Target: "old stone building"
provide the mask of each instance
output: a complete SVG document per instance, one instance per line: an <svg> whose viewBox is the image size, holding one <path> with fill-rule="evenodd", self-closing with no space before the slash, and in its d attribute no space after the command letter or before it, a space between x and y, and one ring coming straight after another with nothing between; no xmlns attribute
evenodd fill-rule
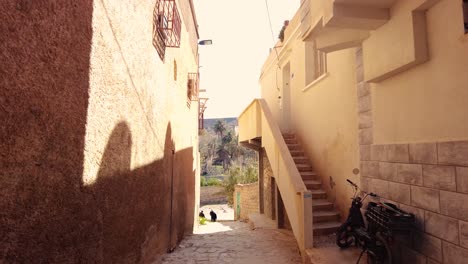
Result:
<svg viewBox="0 0 468 264"><path fill-rule="evenodd" d="M105 0L61 1L5 0L0 5L0 177L0 263L150 263L175 246L186 233L192 232L197 207L196 188L199 184L198 173L198 104L197 97L198 67L197 24L192 1L159 0L145 1L119 1Z"/></svg>
<svg viewBox="0 0 468 264"><path fill-rule="evenodd" d="M395 259L410 263L465 263L468 258L468 137L467 108L468 37L466 33L467 7L465 0L333 0L304 1L284 32L284 40L277 43L264 64L260 78L263 98L253 102L239 117L240 141L264 151L264 172L260 182L260 210L267 215L280 215L283 203L300 248L304 251L312 246L312 234L332 233L346 219L353 191L345 180L350 179L360 184L363 189L380 194L380 201L389 201L416 215L416 227L412 235L399 241L394 248Z"/></svg>

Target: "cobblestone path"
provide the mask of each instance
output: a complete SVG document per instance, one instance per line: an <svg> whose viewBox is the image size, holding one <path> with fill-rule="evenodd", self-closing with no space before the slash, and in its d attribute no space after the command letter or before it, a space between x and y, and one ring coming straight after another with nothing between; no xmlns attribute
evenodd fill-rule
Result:
<svg viewBox="0 0 468 264"><path fill-rule="evenodd" d="M173 252L162 257L162 264L221 264L225 263L248 264L292 264L301 263L301 258L293 236L292 232L284 230L258 228L254 230L250 228L249 224L241 222L221 222L211 223L201 226L195 234L187 236Z"/></svg>

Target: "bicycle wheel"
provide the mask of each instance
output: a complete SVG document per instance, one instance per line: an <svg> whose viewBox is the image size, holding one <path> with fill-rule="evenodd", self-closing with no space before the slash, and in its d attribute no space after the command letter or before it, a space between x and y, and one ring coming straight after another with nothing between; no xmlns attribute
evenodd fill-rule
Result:
<svg viewBox="0 0 468 264"><path fill-rule="evenodd" d="M377 233L375 239L376 237L376 249L371 251L367 249L367 263L370 264L392 264L392 256L390 248L388 244L381 234Z"/></svg>
<svg viewBox="0 0 468 264"><path fill-rule="evenodd" d="M336 244L341 248L346 248L350 246L354 241L354 236L353 236L351 231L351 227L346 225L347 226L341 226L338 230L336 234Z"/></svg>

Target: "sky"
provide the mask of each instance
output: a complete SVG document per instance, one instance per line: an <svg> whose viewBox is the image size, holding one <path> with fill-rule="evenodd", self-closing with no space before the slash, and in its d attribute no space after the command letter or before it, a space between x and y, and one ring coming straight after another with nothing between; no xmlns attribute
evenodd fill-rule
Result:
<svg viewBox="0 0 468 264"><path fill-rule="evenodd" d="M199 27L200 40L209 39L213 41L212 45L199 47L200 59L200 89L207 89L206 93L201 93L199 97L208 97L207 108L205 112L205 118L237 117L253 99L260 97L259 77L261 72L261 68L269 53L269 49L274 46L284 21L292 19L300 4L300 0L267 0L269 8L272 25L274 39L273 39L267 14L265 0L194 0L195 9Z"/></svg>

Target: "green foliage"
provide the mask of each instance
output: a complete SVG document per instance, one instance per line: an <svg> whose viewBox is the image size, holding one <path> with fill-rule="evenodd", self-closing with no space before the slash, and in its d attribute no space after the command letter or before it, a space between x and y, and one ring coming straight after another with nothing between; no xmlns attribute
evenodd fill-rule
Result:
<svg viewBox="0 0 468 264"><path fill-rule="evenodd" d="M253 183L258 181L258 170L253 166L248 166L247 168L235 167L230 169L228 176L223 183L224 191L228 201L228 203L231 207L233 204L233 194L235 189L235 185L240 184L244 184Z"/></svg>
<svg viewBox="0 0 468 264"><path fill-rule="evenodd" d="M223 167L218 165L212 165L207 168L207 175L212 176L216 176L223 175L224 171Z"/></svg>
<svg viewBox="0 0 468 264"><path fill-rule="evenodd" d="M207 186L207 182L206 177L202 176L200 178L200 186Z"/></svg>
<svg viewBox="0 0 468 264"><path fill-rule="evenodd" d="M221 120L218 120L213 127L213 128L217 135L218 134L220 138L223 138L225 131L226 133L227 127L227 126L225 122Z"/></svg>
<svg viewBox="0 0 468 264"><path fill-rule="evenodd" d="M222 185L222 183L219 179L210 177L210 178L207 179L205 176L201 176L200 182L200 186L218 186Z"/></svg>
<svg viewBox="0 0 468 264"><path fill-rule="evenodd" d="M239 145L236 133L232 124L228 125L223 119L219 119L210 127L203 131L199 139L199 144L201 167L201 175L207 176L201 178L201 186L212 186L209 184L216 184L214 180L209 183L209 179L214 176L222 176L226 175L223 184L229 203L232 204L232 195L234 191L234 186L239 183L251 183L257 181L258 175L257 169L258 167L258 152L245 148Z"/></svg>

